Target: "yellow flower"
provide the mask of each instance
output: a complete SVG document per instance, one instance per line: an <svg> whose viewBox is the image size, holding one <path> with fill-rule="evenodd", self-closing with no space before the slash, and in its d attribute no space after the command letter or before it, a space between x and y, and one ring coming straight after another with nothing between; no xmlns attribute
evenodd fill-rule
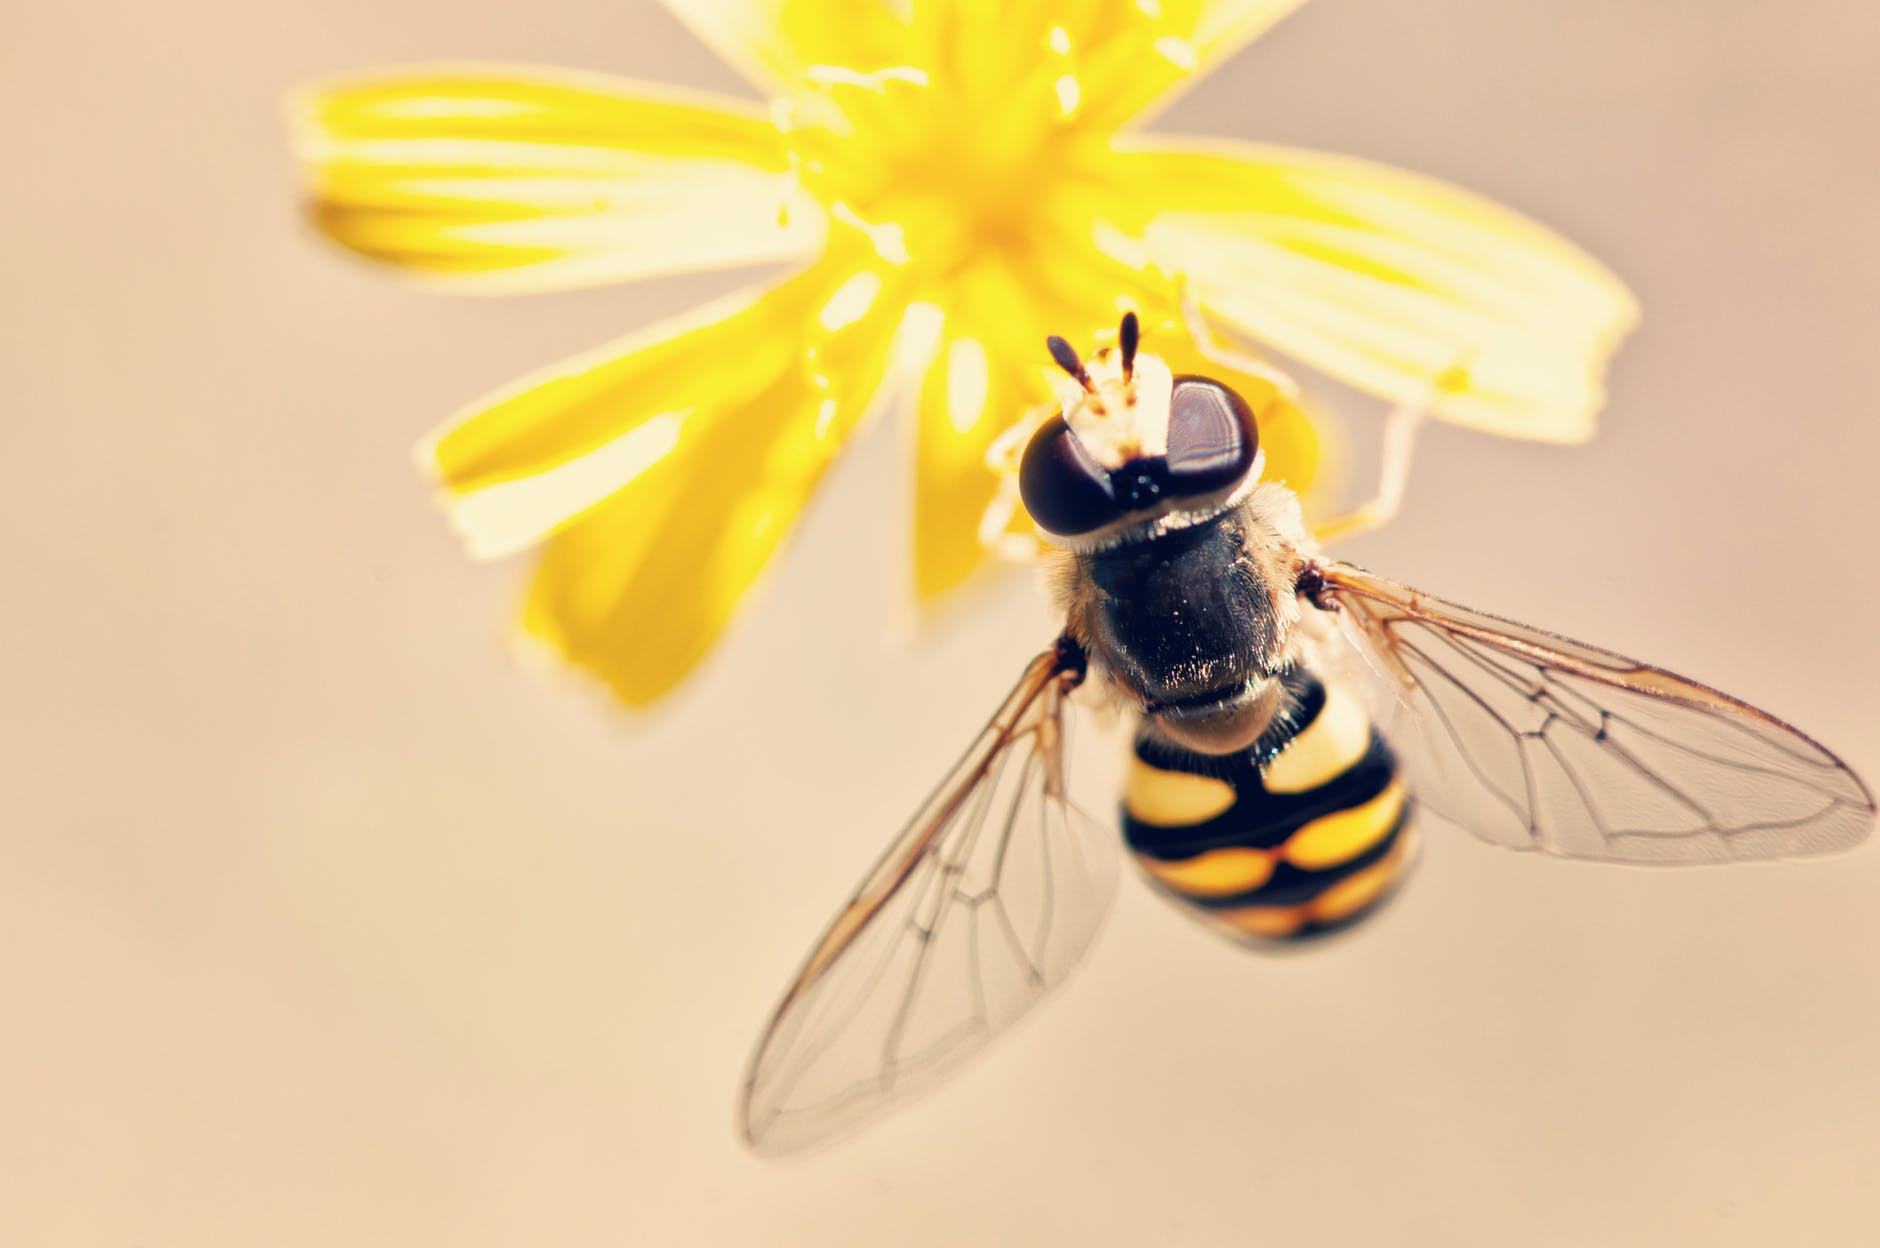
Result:
<svg viewBox="0 0 1880 1248"><path fill-rule="evenodd" d="M1549 231L1466 192L1362 161L1281 148L1146 135L1123 127L1298 5L1290 0L665 0L683 21L770 97L770 108L601 77L543 70L420 70L309 91L297 108L300 147L320 228L359 253L471 289L560 290L696 269L788 263L783 280L556 365L467 410L424 449L472 552L489 557L543 545L525 607L524 626L636 705L661 697L708 651L849 436L912 366L919 380L914 537L919 592L933 596L965 580L986 557L976 529L997 485L987 447L1048 393L1041 339L1055 332L1085 343L1132 305L1175 368L1202 368L1176 302L1185 281L1208 314L1287 356L1393 400L1425 396L1448 373L1436 415L1504 435L1567 441L1590 436L1606 358L1636 315L1630 295L1597 264ZM1261 407L1271 472L1300 485L1312 476L1317 444L1306 418L1261 381L1235 378Z"/></svg>

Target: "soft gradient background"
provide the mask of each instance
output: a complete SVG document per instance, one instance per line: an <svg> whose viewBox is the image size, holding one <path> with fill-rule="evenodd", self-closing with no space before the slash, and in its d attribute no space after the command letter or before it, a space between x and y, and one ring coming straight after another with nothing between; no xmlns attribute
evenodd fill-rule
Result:
<svg viewBox="0 0 1880 1248"><path fill-rule="evenodd" d="M406 287L329 252L300 226L279 118L283 91L311 75L439 57L565 63L737 92L737 80L645 0L466 6L440 0L126 3L22 9L0 55L4 342L6 596L0 655L0 1243L139 1246L1084 1243L1864 1244L1880 1217L1880 849L1817 864L1669 874L1559 864L1440 838L1401 903L1361 936L1301 957L1261 959L1216 943L1131 883L1087 973L991 1061L859 1140L795 1166L755 1162L733 1138L732 1099L747 1047L808 940L1051 626L1022 577L923 627L905 605L906 444L886 426L845 463L754 609L685 695L643 723L624 723L584 687L515 664L504 631L519 568L469 565L432 511L408 448L457 405L515 375L738 284L731 276L527 301L454 300ZM1345 149L1447 176L1544 217L1609 259L1646 303L1597 444L1569 451L1435 432L1398 525L1349 553L1412 583L1670 663L1784 713L1880 776L1874 628L1880 434L1880 175L1873 161L1880 32L1867 5L1322 0L1194 91L1162 125ZM1117 744L1086 731L1080 790L1107 807ZM1372 412L1352 411L1353 463L1362 471Z"/></svg>

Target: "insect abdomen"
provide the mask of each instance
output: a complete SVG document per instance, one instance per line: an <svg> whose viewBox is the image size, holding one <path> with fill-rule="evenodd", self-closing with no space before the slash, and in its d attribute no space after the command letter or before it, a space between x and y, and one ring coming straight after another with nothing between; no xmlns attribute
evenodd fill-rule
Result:
<svg viewBox="0 0 1880 1248"><path fill-rule="evenodd" d="M1124 837L1141 866L1161 889L1212 926L1236 936L1272 939L1307 937L1347 925L1374 910L1399 877L1412 849L1411 808L1395 756L1371 723L1355 692L1298 670L1283 677L1292 705L1250 750L1230 756L1203 756L1171 746L1144 727L1135 743L1123 806Z"/></svg>

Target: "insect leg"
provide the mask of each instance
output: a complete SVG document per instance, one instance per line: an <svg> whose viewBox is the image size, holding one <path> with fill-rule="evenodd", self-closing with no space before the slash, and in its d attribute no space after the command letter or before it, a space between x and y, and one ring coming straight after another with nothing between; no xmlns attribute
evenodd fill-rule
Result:
<svg viewBox="0 0 1880 1248"><path fill-rule="evenodd" d="M1416 433L1437 401L1465 387L1468 382L1467 366L1470 353L1464 351L1451 366L1435 376L1424 395L1415 400L1398 404L1387 413L1383 423L1378 488L1372 497L1355 508L1313 526L1314 536L1324 543L1380 528L1394 518L1401 506L1405 486L1409 474Z"/></svg>
<svg viewBox="0 0 1880 1248"><path fill-rule="evenodd" d="M1415 437L1427 413L1426 403L1419 401L1394 407L1384 418L1378 487L1373 496L1353 509L1313 525L1314 536L1323 542L1330 542L1382 527L1395 517L1401 505L1412 459Z"/></svg>
<svg viewBox="0 0 1880 1248"><path fill-rule="evenodd" d="M1276 387L1285 398L1294 399L1298 397L1298 387L1295 381L1284 372L1261 360L1227 346L1216 335L1201 308L1192 281L1183 276L1179 285L1181 311L1186 328L1197 349L1207 360L1224 368L1267 381Z"/></svg>

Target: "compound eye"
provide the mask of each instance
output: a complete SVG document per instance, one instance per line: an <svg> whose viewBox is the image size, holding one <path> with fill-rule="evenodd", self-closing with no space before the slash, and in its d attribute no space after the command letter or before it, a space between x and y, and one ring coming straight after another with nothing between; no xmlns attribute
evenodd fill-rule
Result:
<svg viewBox="0 0 1880 1248"><path fill-rule="evenodd" d="M1020 497L1035 523L1048 532L1066 537L1084 534L1117 520L1123 511L1112 493L1108 473L1094 460L1072 432L1060 414L1049 419L1035 432L1025 450L1020 469Z"/></svg>
<svg viewBox="0 0 1880 1248"><path fill-rule="evenodd" d="M1186 498L1216 492L1237 485L1252 468L1258 448L1258 431L1253 411L1241 396L1221 383L1201 376L1183 375L1173 379L1168 436L1168 471L1171 492Z"/></svg>

